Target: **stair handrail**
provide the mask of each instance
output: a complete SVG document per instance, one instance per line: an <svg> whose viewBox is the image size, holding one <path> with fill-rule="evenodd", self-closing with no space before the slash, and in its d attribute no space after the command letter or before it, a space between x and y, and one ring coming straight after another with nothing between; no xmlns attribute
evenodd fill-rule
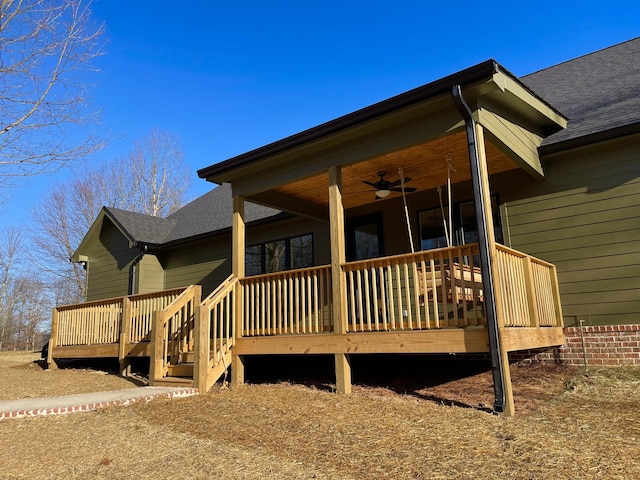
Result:
<svg viewBox="0 0 640 480"><path fill-rule="evenodd" d="M201 300L202 292L202 285L191 285L170 304L162 310L154 312L151 332L150 371L149 375L150 383L160 380L167 375L170 362L175 363L180 354L187 351L193 347L195 322Z"/></svg>
<svg viewBox="0 0 640 480"><path fill-rule="evenodd" d="M221 282L207 297L202 300L201 306L205 306L217 300L222 296L225 295L229 288L234 286L238 279L233 275L229 275L226 279Z"/></svg>
<svg viewBox="0 0 640 480"><path fill-rule="evenodd" d="M215 382L227 369L230 365L231 351L234 341L233 331L234 317L234 303L237 297L237 289L240 285L236 276L230 275L199 305L195 330L194 385L202 392L208 391Z"/></svg>

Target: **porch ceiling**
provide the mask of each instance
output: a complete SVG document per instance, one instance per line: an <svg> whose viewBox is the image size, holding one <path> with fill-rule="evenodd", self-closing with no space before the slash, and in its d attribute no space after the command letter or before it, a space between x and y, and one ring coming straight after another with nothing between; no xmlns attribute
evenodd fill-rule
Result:
<svg viewBox="0 0 640 480"><path fill-rule="evenodd" d="M398 170L401 166L405 176L412 179L406 186L416 188L418 192L433 189L447 184L447 154L451 159L451 165L456 170L451 172L452 183L462 182L470 179L470 172L466 133L459 132L450 136L427 142L389 154L382 155L342 168L343 194L343 206L348 209L375 202L375 189L363 183L364 180L374 182L378 180L377 172L386 171L385 180L393 181L399 178ZM318 175L286 184L266 192L248 197L250 200L275 206L283 210L314 217L327 218L328 198L328 175L323 173ZM490 174L521 168L488 140L485 144ZM396 198L402 194L393 192L386 199Z"/></svg>

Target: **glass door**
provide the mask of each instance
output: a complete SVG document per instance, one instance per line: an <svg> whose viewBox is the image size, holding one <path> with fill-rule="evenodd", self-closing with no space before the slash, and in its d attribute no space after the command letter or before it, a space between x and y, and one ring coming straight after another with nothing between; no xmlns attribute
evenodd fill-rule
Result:
<svg viewBox="0 0 640 480"><path fill-rule="evenodd" d="M348 220L346 226L346 253L347 261L355 261L380 257L384 254L382 230L382 218L380 213L375 215L367 216Z"/></svg>

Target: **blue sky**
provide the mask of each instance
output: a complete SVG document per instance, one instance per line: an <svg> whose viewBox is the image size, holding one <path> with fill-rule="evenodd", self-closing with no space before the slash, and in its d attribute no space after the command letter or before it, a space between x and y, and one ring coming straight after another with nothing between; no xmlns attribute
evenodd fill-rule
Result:
<svg viewBox="0 0 640 480"><path fill-rule="evenodd" d="M89 161L98 162L126 155L133 143L157 127L179 137L193 175L191 196L204 193L212 186L197 178L196 170L311 127L493 57L516 75L523 75L640 35L640 6L637 1L493 2L365 1L205 1L94 0L94 20L105 24L108 40L98 64L100 72L88 77L93 106L102 110L100 133L108 139L108 147ZM12 193L12 199L1 208L0 228L28 220L28 212L44 192L71 173L65 170L55 175L30 179Z"/></svg>

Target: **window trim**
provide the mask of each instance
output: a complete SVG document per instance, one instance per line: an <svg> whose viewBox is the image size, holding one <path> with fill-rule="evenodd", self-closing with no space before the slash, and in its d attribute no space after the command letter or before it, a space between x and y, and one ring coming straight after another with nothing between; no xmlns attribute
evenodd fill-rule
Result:
<svg viewBox="0 0 640 480"><path fill-rule="evenodd" d="M292 270L291 265L291 240L293 239L310 236L311 240L311 264L307 267L299 267L296 269L314 267L316 262L315 257L315 241L313 232L302 233L302 234L285 237L277 238L245 246L245 272L248 271L247 264L247 250L256 247L260 247L260 273L246 274L250 276L266 274L266 250L265 246L270 243L285 242L285 268L278 272Z"/></svg>

